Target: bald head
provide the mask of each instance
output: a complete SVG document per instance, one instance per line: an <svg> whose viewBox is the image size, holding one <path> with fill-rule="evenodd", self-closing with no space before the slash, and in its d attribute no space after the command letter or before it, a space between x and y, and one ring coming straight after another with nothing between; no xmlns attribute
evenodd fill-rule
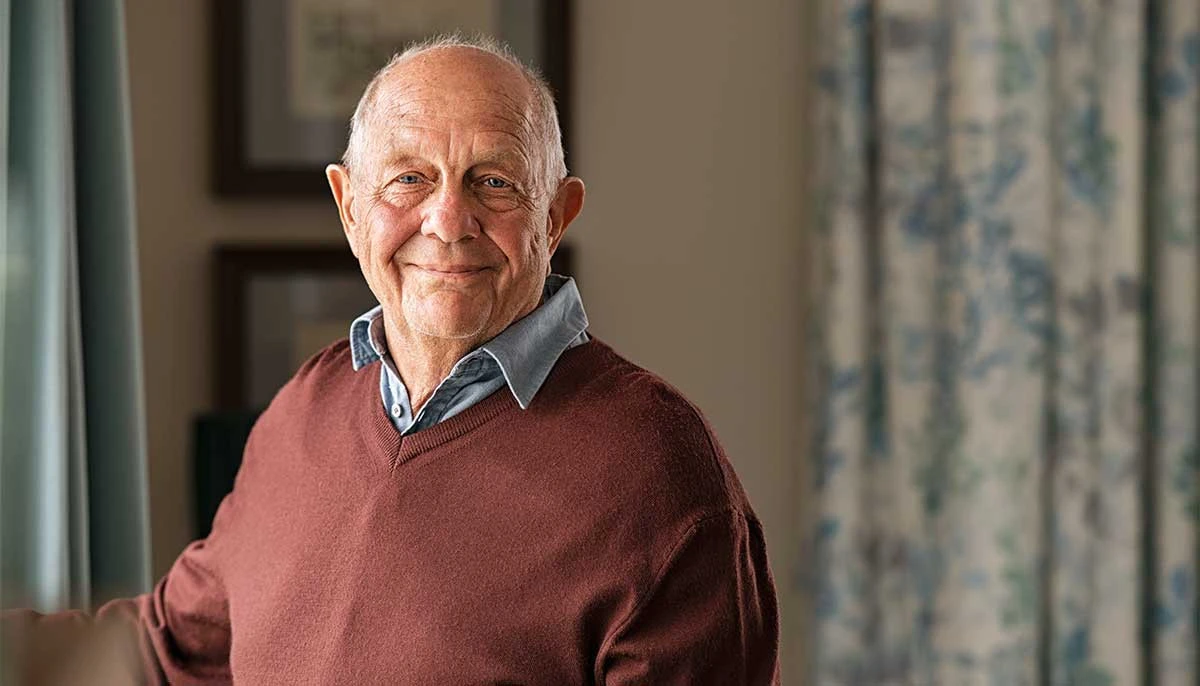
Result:
<svg viewBox="0 0 1200 686"><path fill-rule="evenodd" d="M524 64L503 44L489 38L465 38L455 35L436 38L411 46L391 59L368 83L352 117L349 140L342 163L352 172L366 170L380 153L376 144L389 125L404 116L404 103L417 100L436 105L465 98L487 101L498 117L509 119L524 129L531 144L531 159L540 193L551 193L566 174L560 128L551 91L543 78Z"/></svg>

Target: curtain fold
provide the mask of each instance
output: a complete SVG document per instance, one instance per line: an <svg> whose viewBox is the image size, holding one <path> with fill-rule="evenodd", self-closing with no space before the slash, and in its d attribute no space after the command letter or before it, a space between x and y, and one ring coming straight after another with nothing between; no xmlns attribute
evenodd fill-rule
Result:
<svg viewBox="0 0 1200 686"><path fill-rule="evenodd" d="M149 587L143 413L131 188L131 165L121 3L117 0L3 0L4 94L4 224L0 234L0 584L0 606L52 611L71 607L84 608L107 597L139 592Z"/></svg>
<svg viewBox="0 0 1200 686"><path fill-rule="evenodd" d="M814 487L819 516L812 540L813 648L808 661L815 684L1190 684L1196 682L1197 418L1200 319L1196 204L1200 66L1200 4L1195 0L1052 0L821 0L818 184L813 313Z"/></svg>
<svg viewBox="0 0 1200 686"><path fill-rule="evenodd" d="M1200 410L1200 233L1200 198L1200 11L1195 2L1153 2L1148 16L1149 54L1148 117L1146 270L1149 290L1149 311L1145 324L1148 416L1146 450L1149 459L1147 513L1151 526L1149 534L1148 623L1152 629L1150 661L1164 685L1200 680L1197 652L1198 601L1196 588L1198 567L1197 527L1200 522L1200 446L1197 439Z"/></svg>
<svg viewBox="0 0 1200 686"><path fill-rule="evenodd" d="M149 526L145 420L132 163L130 103L123 8L121 0L75 0L74 10L74 78L77 114L75 118L79 264L84 295L79 320L82 326L87 453L87 480L98 495L88 499L89 542L94 552L90 561L91 583L101 600L149 588Z"/></svg>

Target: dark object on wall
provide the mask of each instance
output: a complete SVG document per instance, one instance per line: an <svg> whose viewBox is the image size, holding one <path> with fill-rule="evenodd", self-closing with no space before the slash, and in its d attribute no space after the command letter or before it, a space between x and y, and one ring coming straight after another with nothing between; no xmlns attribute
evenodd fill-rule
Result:
<svg viewBox="0 0 1200 686"><path fill-rule="evenodd" d="M216 408L226 410L264 407L306 358L326 345L346 335L352 319L377 304L362 275L357 261L344 243L324 245L220 245L215 248L213 323Z"/></svg>
<svg viewBox="0 0 1200 686"><path fill-rule="evenodd" d="M231 411L205 414L196 419L193 429L193 476L195 488L194 499L194 538L201 539L208 535L217 509L224 496L232 490L236 474L241 462L243 450L258 413L254 411Z"/></svg>
<svg viewBox="0 0 1200 686"><path fill-rule="evenodd" d="M217 194L230 197L326 197L329 191L322 168L342 156L352 110L368 79L394 54L411 41L454 30L491 35L505 41L522 59L540 68L555 93L565 148L569 149L570 0L480 0L470 3L449 3L442 0L379 0L350 3L321 0L211 0L213 136L212 185Z"/></svg>
<svg viewBox="0 0 1200 686"><path fill-rule="evenodd" d="M215 407L224 411L263 408L306 359L329 343L347 336L352 320L378 303L364 281L357 261L344 243L323 245L287 245L219 244L214 251L214 292L212 316ZM553 272L570 276L573 272L571 246L560 245L551 262Z"/></svg>

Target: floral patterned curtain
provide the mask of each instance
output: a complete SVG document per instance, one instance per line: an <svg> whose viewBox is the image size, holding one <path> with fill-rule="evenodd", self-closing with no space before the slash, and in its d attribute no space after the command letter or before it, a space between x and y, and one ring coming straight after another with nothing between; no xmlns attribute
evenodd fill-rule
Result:
<svg viewBox="0 0 1200 686"><path fill-rule="evenodd" d="M1162 685L1197 684L1198 465L1200 296L1197 197L1200 187L1200 0L818 0L820 49L818 219L815 233L813 342L815 527L808 569L813 615L807 683L836 685L963 684Z"/></svg>

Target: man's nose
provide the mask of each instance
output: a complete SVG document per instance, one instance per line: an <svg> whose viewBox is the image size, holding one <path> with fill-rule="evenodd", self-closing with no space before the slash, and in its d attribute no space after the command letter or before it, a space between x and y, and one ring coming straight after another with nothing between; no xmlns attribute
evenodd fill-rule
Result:
<svg viewBox="0 0 1200 686"><path fill-rule="evenodd" d="M422 235L436 237L446 244L478 236L481 228L472 210L471 204L461 188L444 187L432 200L422 224Z"/></svg>

